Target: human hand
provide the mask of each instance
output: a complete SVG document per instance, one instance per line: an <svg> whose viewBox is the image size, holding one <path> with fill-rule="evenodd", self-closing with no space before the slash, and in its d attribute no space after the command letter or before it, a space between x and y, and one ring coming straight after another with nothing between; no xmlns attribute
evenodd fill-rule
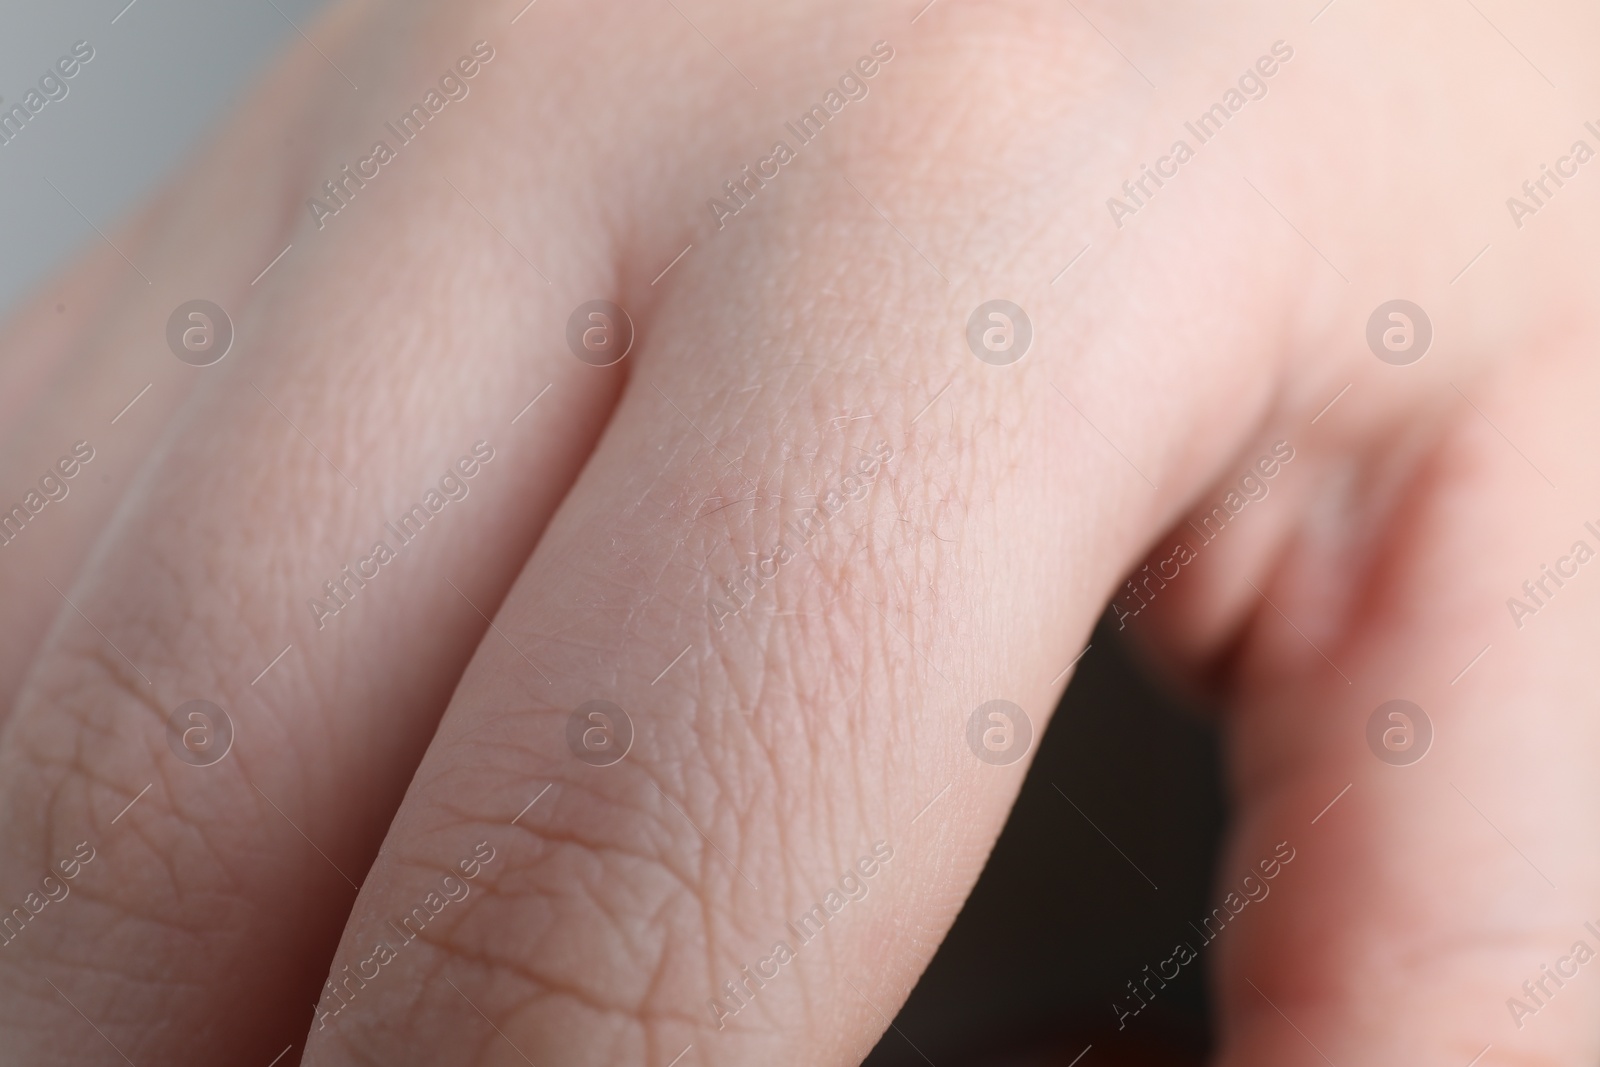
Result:
<svg viewBox="0 0 1600 1067"><path fill-rule="evenodd" d="M6 340L3 487L68 484L0 549L4 904L65 885L0 947L4 1063L267 1064L287 1044L313 1065L857 1063L914 984L980 870L1027 765L985 761L968 741L973 711L997 698L1022 707L1037 737L1096 618L1148 554L1157 568L1263 456L1277 456L1267 496L1241 509L1124 623L1224 701L1238 817L1220 881L1226 892L1287 845L1295 857L1212 951L1225 1064L1482 1062L1590 1062L1600 993L1579 978L1521 1017L1507 1007L1598 920L1591 689L1594 582L1547 583L1534 617L1508 618L1507 601L1583 538L1600 475L1588 444L1594 205L1584 168L1514 221L1504 201L1589 131L1567 100L1592 100L1593 17L1563 6L1519 37L1565 89L1555 90L1473 10L1082 5L1076 10L1022 0L869 10L842 3L628 5L352 3L330 15L153 206L21 314ZM228 310L236 336L225 359L195 368L166 347L172 310L200 296ZM1424 707L1437 734L1427 760L1394 767L1367 747L1368 718L1397 696ZM1425 308L1435 337L1420 362L1381 362L1364 340L1374 308L1401 296ZM623 360L598 368L568 345L573 310L598 298L626 307L637 335ZM1010 364L967 341L974 308L1001 297L1027 312L1032 346ZM590 700L626 711L632 745L610 766L583 746ZM173 715L196 698L223 708L237 736L214 763L217 721ZM833 89L842 103L806 144L786 128ZM387 130L437 86L440 104L411 139ZM1228 113L1204 139L1185 128L1219 101Z"/></svg>

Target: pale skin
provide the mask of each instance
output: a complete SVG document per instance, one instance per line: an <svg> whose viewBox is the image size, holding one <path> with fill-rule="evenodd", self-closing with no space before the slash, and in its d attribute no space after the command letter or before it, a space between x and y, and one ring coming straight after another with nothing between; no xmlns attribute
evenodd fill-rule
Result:
<svg viewBox="0 0 1600 1067"><path fill-rule="evenodd" d="M1013 700L1042 732L1092 626L1125 578L1280 439L1296 450L1271 487L1128 627L1221 709L1235 815L1218 884L1231 887L1287 840L1296 858L1208 955L1223 1065L1468 1063L1579 1065L1600 1055L1600 981L1587 966L1520 1018L1506 1005L1600 921L1600 736L1592 706L1600 571L1584 566L1518 626L1505 603L1600 520L1593 415L1596 176L1583 168L1517 228L1504 201L1585 132L1580 107L1600 98L1592 11L1341 2L1319 16L1275 5L935 4L784 3L645 5L542 0L512 25L519 3L341 5L310 35L360 90L299 45L158 199L112 237L152 284L102 244L19 311L0 376L7 503L82 438L96 458L1 554L0 892L9 908L86 840L96 858L0 952L0 1063L265 1065L284 1048L322 1065L649 1064L856 1064L912 988L982 868L1027 767L983 764L966 745L967 716L985 700ZM495 55L420 136L319 230L304 203L480 39ZM719 230L704 203L881 39L894 54L813 144ZM1105 204L1278 39L1294 49L1267 87L1119 228ZM330 618L307 603L481 439L495 452L418 540ZM733 619L707 610L720 582L769 553L790 520L884 441L894 457ZM708 1003L881 840L893 851L869 885L720 1028ZM325 980L353 967L483 841L495 858L335 1016ZM166 351L167 314L198 295L229 309L239 337L222 363L196 370ZM638 336L621 364L595 369L566 349L567 316L595 297L627 307ZM1389 366L1363 340L1372 308L1400 296L1428 309L1436 340L1420 363ZM967 315L996 296L1026 308L1036 339L1020 363L996 368L967 351ZM173 756L164 720L197 697L228 709L237 737L222 762L197 768ZM1421 763L1390 767L1367 748L1367 716L1392 697L1426 708L1436 737ZM593 768L566 746L570 710L598 698L626 709L637 734L622 763Z"/></svg>

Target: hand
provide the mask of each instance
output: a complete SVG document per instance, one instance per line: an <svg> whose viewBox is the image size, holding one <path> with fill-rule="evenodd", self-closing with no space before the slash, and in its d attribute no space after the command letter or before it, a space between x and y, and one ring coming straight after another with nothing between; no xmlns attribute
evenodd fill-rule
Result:
<svg viewBox="0 0 1600 1067"><path fill-rule="evenodd" d="M6 342L4 492L56 477L66 488L0 547L0 685L11 709L0 749L2 903L20 908L0 950L5 1064L266 1064L288 1045L312 1065L857 1063L914 984L981 868L1025 772L968 745L973 711L992 699L1020 706L1036 738L1104 604L1224 703L1237 815L1218 898L1288 849L1271 887L1210 948L1225 1065L1468 1063L1592 1062L1600 982L1537 983L1600 918L1592 655L1599 584L1569 546L1600 548L1592 422L1595 175L1541 179L1576 138L1600 146L1570 102L1595 99L1594 27L1567 4L1516 27L1510 11L1282 5L845 4L540 4L353 3L337 8L114 244L97 249L17 317ZM1368 748L1367 720L1390 698L1413 700L1433 725L1427 759L1397 767ZM224 308L236 336L224 359L179 361L164 341L174 308L201 297ZM1401 297L1423 308L1434 336L1419 362L1384 362L1365 343L1373 309ZM573 314L593 299L625 307L634 337L620 363L593 355L624 320ZM1122 581L1148 557L1169 579L1128 600ZM969 318L993 298L1022 308L1033 337L1019 361L1020 316ZM1533 176L1545 181L1531 215L1505 204ZM1229 521L1211 542L1190 531L1220 503Z"/></svg>

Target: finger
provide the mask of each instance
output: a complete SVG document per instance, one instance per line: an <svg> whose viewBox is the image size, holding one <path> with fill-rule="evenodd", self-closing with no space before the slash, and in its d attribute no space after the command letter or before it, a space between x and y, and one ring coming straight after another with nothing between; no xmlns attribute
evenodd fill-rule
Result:
<svg viewBox="0 0 1600 1067"><path fill-rule="evenodd" d="M1202 434L1225 404L1273 387L1247 370L1269 364L1253 325L1275 319L1283 286L1308 285L1305 260L1272 239L1242 261L1265 265L1225 308L1172 288L1144 302L1157 316L1121 314L1133 262L1197 247L1227 258L1224 242L1157 232L1099 262L1075 288L1051 290L1056 252L999 239L1048 214L1043 201L994 194L1025 169L1004 150L942 170L937 199L917 192L920 135L934 78L981 85L984 34L1021 28L957 11L917 49L900 50L870 112L784 190L685 258L645 331L634 378L599 447L505 601L496 624L510 639L482 644L400 810L332 963L306 1058L317 1065L674 1062L831 1064L857 1062L888 1022L951 921L997 833L1026 766L1001 720L972 717L988 700L1014 701L1038 732L1116 574L1257 424ZM961 340L971 310L995 291L1021 293L1038 332L1033 352L1006 368L981 361ZM1076 30L1049 41L1012 71L1031 101L1054 101L1029 144L1069 144L1080 115L1057 80L1060 54L1085 54ZM1127 400L1144 373L1193 401L1155 416ZM944 283L928 258L1007 265L997 281ZM553 685L530 696L516 685L516 646L541 659ZM1018 121L1019 96L994 89L971 108L1001 127ZM872 31L853 15L839 31L838 54L850 57ZM975 232L958 210L981 196L1000 214ZM1073 68L1077 86L1114 75L1089 61ZM864 199L890 204L915 250ZM795 356L752 366L748 354L780 348ZM1092 359L1113 346L1150 363ZM1203 358L1173 337L1206 338ZM794 93L818 73L796 69ZM763 250L792 249L775 268Z"/></svg>
<svg viewBox="0 0 1600 1067"><path fill-rule="evenodd" d="M566 319L578 303L615 289L594 250L609 240L603 222L570 209L578 194L553 180L537 202L510 198L526 181L474 185L473 147L503 143L503 123L526 127L521 90L490 61L481 64L468 101L322 231L306 220L238 323L235 347L160 430L162 441L78 579L44 572L27 578L54 599L55 616L0 746L6 825L0 839L1 901L19 905L84 842L95 858L75 869L70 898L0 924L0 1011L10 1052L26 1062L102 1063L111 1045L137 1062L267 1063L300 1035L347 907L469 653L600 427L624 371L583 364L565 345ZM381 130L389 101L408 100L478 39L472 22L451 11L421 36L461 38L461 48L400 57L382 80L335 48L375 101L351 123ZM342 126L310 149L284 185L309 190L350 158ZM278 141L245 124L229 133L231 151L265 169ZM165 234L205 231L221 207L199 195ZM565 273L547 284L513 246L534 236ZM196 698L218 705L235 733L228 748L219 718L171 717ZM246 284L266 263L250 242L225 274ZM521 685L544 686L534 662L520 659Z"/></svg>
<svg viewBox="0 0 1600 1067"><path fill-rule="evenodd" d="M1592 710L1595 589L1579 577L1558 587L1539 566L1571 559L1576 541L1600 547L1584 524L1597 482L1579 397L1595 383L1581 356L1543 353L1511 374L1461 383L1492 415L1458 402L1425 455L1407 457L1399 470L1380 460L1362 483L1402 482L1371 526L1349 529L1343 551L1324 533L1291 538L1261 593L1240 667L1244 700L1231 729L1234 774L1243 810L1218 886L1223 900L1198 932L1179 932L1173 955L1204 954L1221 979L1222 1064L1482 1062L1487 1064L1585 1062L1595 1057L1600 992L1579 973L1600 945L1590 926L1600 914L1600 872L1592 855L1600 805L1588 756L1598 740ZM1520 585L1530 577L1545 584L1536 616L1513 617L1508 596L1531 605ZM1349 587L1335 599L1324 595L1327 569L1340 566ZM1396 698L1418 706L1393 719L1381 709ZM1123 998L1122 1010L1138 1011L1136 996L1160 996L1154 987Z"/></svg>
<svg viewBox="0 0 1600 1067"><path fill-rule="evenodd" d="M2 344L8 357L0 390L0 422L7 430L0 477L0 580L9 594L0 600L0 707L8 710L45 632L38 622L64 608L60 595L38 576L68 586L141 465L194 390L217 371L187 363L170 347L169 322L180 307L201 298L220 308L230 328L252 333L251 302L274 283L262 270L285 246L301 190L297 169L263 164L262 146L287 140L320 87L304 76L305 55L285 63L244 103L233 133L209 145L130 222L103 239L85 224L91 244L82 261L19 312ZM351 31L347 16L329 24L334 42Z"/></svg>

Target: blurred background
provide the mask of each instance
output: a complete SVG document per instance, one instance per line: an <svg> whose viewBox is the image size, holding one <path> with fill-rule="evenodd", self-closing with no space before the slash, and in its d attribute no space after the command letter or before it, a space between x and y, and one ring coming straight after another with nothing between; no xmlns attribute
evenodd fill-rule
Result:
<svg viewBox="0 0 1600 1067"><path fill-rule="evenodd" d="M1110 1067L1201 1062L1208 1048L1203 981L1206 953L1120 1031L1113 1003L1132 1005L1128 984L1171 953L1207 909L1213 861L1224 816L1214 731L1164 692L1127 646L1102 623L1041 745L1009 824L974 894L914 994L867 1062L872 1067ZM236 101L272 57L315 18L322 0L79 0L49 3L0 0L0 110L9 109L76 41L89 41L95 57L20 135L0 147L0 310L7 311L152 191Z"/></svg>
<svg viewBox="0 0 1600 1067"><path fill-rule="evenodd" d="M1225 816L1215 730L1163 689L1136 651L1103 618L1043 739L1008 824L971 898L907 1004L866 1063L873 1067L1067 1067L1091 1046L1076 1067L1136 1067L1203 1063L1210 1048L1204 970L1211 961L1191 926L1208 914L1212 871ZM1138 1006L1127 985L1140 982L1185 939L1201 954L1120 1030L1114 1003L1128 1010Z"/></svg>

